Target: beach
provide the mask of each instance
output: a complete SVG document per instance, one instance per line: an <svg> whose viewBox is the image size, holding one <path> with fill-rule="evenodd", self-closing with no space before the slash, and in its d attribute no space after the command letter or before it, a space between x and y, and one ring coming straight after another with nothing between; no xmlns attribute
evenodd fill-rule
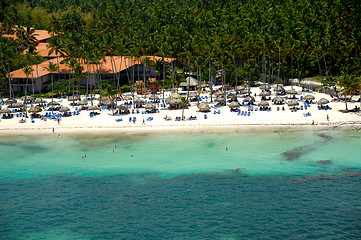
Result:
<svg viewBox="0 0 361 240"><path fill-rule="evenodd" d="M301 107L303 103L300 98L308 94L314 95L316 101L322 98L326 98L331 102L326 105L333 109L327 110L319 110L317 104L312 104L306 109L295 111L290 111L291 107L286 104L280 105L275 105L269 100L271 111L262 111L258 110L257 104L262 99L257 95L262 91L258 88L251 88L252 94L256 94L254 106L250 110L248 106L241 106L239 111L249 112L246 116L238 114L227 106L215 107L216 102L211 103L209 93L203 94L203 101L211 106L210 112L200 112L197 106L197 102L190 102L190 106L183 111L184 120L174 121L178 117L182 117L182 109L169 109L167 104L164 108L160 103L155 103L160 112L143 114L144 108L139 108L139 113L131 113L132 109L130 109L130 114L113 115L113 110L107 109L100 110L98 115L90 117L90 111L82 110L78 115L67 117L62 117L59 123L55 120L51 119L43 120L35 118L33 123L29 117L25 123L18 123L21 118L17 117L10 119L1 119L0 128L2 134L18 132L23 134L26 133L46 133L51 132L53 128L58 132L91 131L127 131L141 132L164 131L212 131L232 129L278 128L282 129L287 128L314 127L331 127L354 128L358 129L361 125L361 117L360 113L354 112L345 113L338 111L345 109L345 102L334 102L329 95L315 92L310 93L301 91L302 89L298 87L293 88L299 93L296 96ZM71 113L77 108L69 105L73 102L63 97L62 99L57 99L61 105L69 107ZM357 106L361 105L357 102L348 102L348 109L352 109ZM244 99L244 95L239 94L238 100L240 103ZM170 92L165 92L165 98L169 97ZM188 120L192 116L197 118L194 120ZM124 101L118 101L118 105L124 103ZM276 95L273 93L270 97L271 99ZM44 99L49 103L52 99ZM164 120L167 116L172 120ZM99 102L94 99L94 105ZM40 114L44 115L46 111L42 111ZM151 122L146 119L152 117ZM286 100L288 95L283 96ZM217 97L213 96L213 100ZM135 116L136 121L133 120Z"/></svg>

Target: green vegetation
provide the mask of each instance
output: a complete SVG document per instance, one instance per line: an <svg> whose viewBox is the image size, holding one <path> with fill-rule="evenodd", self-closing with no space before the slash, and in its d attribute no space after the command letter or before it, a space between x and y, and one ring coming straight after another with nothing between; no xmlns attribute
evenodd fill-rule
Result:
<svg viewBox="0 0 361 240"><path fill-rule="evenodd" d="M226 1L216 0L54 0L6 0L1 2L0 19L4 33L16 25L46 29L51 33L63 33L59 36L50 39L51 50L62 53L67 59L81 59L86 62L100 63L104 56L133 56L138 58L143 55L158 55L162 57L177 57L177 66L164 66L163 61L153 63L159 76L156 80L164 86L173 86L176 77L178 83L179 77L169 70L179 68L186 72L194 72L198 79L205 81L211 80L220 69L222 84L239 84L261 80L265 82L281 82L286 83L289 78L297 78L301 81L304 77L320 76L325 85L334 86L340 78L330 76L344 76L345 69L350 69L347 74L358 82L361 68L361 31L359 27L361 20L361 5L358 0L322 0L318 1L304 0L230 0ZM2 92L9 92L6 76L7 71L27 65L25 59L13 57L21 52L17 46L22 45L21 50L32 48L33 37L30 29L18 31L19 39L16 44L0 39L1 59L0 86ZM352 89L359 91L359 84L352 83ZM119 79L114 79L116 88L120 87ZM128 85L132 86L135 79L128 79ZM348 84L353 81L342 81L342 87Z"/></svg>

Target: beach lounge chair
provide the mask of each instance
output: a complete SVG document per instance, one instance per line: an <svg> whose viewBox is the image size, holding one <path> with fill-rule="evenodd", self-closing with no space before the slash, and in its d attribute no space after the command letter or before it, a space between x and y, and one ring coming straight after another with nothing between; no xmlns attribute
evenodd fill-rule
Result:
<svg viewBox="0 0 361 240"><path fill-rule="evenodd" d="M249 111L247 115L250 116L251 113Z"/></svg>
<svg viewBox="0 0 361 240"><path fill-rule="evenodd" d="M124 120L121 118L119 119L114 120L117 122L119 122Z"/></svg>

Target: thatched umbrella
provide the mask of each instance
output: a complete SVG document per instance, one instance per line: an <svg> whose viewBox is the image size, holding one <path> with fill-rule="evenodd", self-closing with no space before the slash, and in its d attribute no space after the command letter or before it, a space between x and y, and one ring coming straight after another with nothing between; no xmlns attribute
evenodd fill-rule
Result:
<svg viewBox="0 0 361 240"><path fill-rule="evenodd" d="M59 112L67 112L71 110L67 107L66 106L62 106L61 108L60 106Z"/></svg>
<svg viewBox="0 0 361 240"><path fill-rule="evenodd" d="M121 105L119 105L118 108L120 110L125 111L129 109L129 107L123 104Z"/></svg>
<svg viewBox="0 0 361 240"><path fill-rule="evenodd" d="M261 107L265 107L269 106L269 103L265 101L262 101L258 103L258 106Z"/></svg>
<svg viewBox="0 0 361 240"><path fill-rule="evenodd" d="M11 113L12 112L11 109L7 108L3 108L5 109L0 109L0 113Z"/></svg>
<svg viewBox="0 0 361 240"><path fill-rule="evenodd" d="M144 100L140 99L136 99L135 98L134 103L138 105L142 105L146 102Z"/></svg>
<svg viewBox="0 0 361 240"><path fill-rule="evenodd" d="M298 101L294 100L291 100L288 104L288 106L292 107L297 106L299 105Z"/></svg>
<svg viewBox="0 0 361 240"><path fill-rule="evenodd" d="M27 96L26 98L27 102L31 102L34 101L35 98L32 96ZM25 101L25 96L22 96L21 99L21 101Z"/></svg>
<svg viewBox="0 0 361 240"><path fill-rule="evenodd" d="M244 90L246 88L243 86L237 86L236 90L239 91Z"/></svg>
<svg viewBox="0 0 361 240"><path fill-rule="evenodd" d="M284 99L280 97L275 97L271 100L275 103L273 104L282 104L284 101Z"/></svg>
<svg viewBox="0 0 361 240"><path fill-rule="evenodd" d="M226 99L224 97L218 96L216 99L217 102L224 102Z"/></svg>
<svg viewBox="0 0 361 240"><path fill-rule="evenodd" d="M232 103L228 104L228 107L232 109L236 109L240 107L238 103L234 102L230 102Z"/></svg>
<svg viewBox="0 0 361 240"><path fill-rule="evenodd" d="M250 89L244 89L239 91L241 92L239 93L244 94L251 94L251 93Z"/></svg>
<svg viewBox="0 0 361 240"><path fill-rule="evenodd" d="M309 95L306 95L303 99L307 101L313 100L316 98L312 95L308 94Z"/></svg>
<svg viewBox="0 0 361 240"><path fill-rule="evenodd" d="M89 106L88 109L88 111L92 111L99 110L99 107L95 106Z"/></svg>
<svg viewBox="0 0 361 240"><path fill-rule="evenodd" d="M275 89L274 87L275 91L280 92L285 91L285 90L283 86L279 85L278 88L276 85Z"/></svg>
<svg viewBox="0 0 361 240"><path fill-rule="evenodd" d="M168 98L166 101L166 103L173 106L176 105L180 105L181 103L181 99L172 99Z"/></svg>
<svg viewBox="0 0 361 240"><path fill-rule="evenodd" d="M81 96L69 96L68 99L68 101L76 101L81 100L80 97Z"/></svg>
<svg viewBox="0 0 361 240"><path fill-rule="evenodd" d="M100 103L104 106L106 106L111 107L115 105L115 103L113 101L109 100L103 102L103 101Z"/></svg>
<svg viewBox="0 0 361 240"><path fill-rule="evenodd" d="M13 108L23 108L25 105L23 103L19 102L17 103L15 103L10 106Z"/></svg>
<svg viewBox="0 0 361 240"><path fill-rule="evenodd" d="M325 99L326 98L322 98L316 103L319 105L324 105L329 103L329 100Z"/></svg>
<svg viewBox="0 0 361 240"><path fill-rule="evenodd" d="M77 104L75 105L81 106L88 105L88 102L84 101L79 101L75 103Z"/></svg>
<svg viewBox="0 0 361 240"><path fill-rule="evenodd" d="M10 98L4 101L6 102L4 103L8 104L12 104L17 103L17 100L12 98Z"/></svg>
<svg viewBox="0 0 361 240"><path fill-rule="evenodd" d="M244 101L245 102L252 103L256 100L251 96L249 96L245 98Z"/></svg>
<svg viewBox="0 0 361 240"><path fill-rule="evenodd" d="M233 100L237 100L237 98L236 94L232 93L231 93L227 95L227 98Z"/></svg>
<svg viewBox="0 0 361 240"><path fill-rule="evenodd" d="M259 87L261 90L270 90L270 86L268 84L264 84Z"/></svg>
<svg viewBox="0 0 361 240"><path fill-rule="evenodd" d="M224 96L225 94L225 92L223 91L218 91L213 95L218 96Z"/></svg>
<svg viewBox="0 0 361 240"><path fill-rule="evenodd" d="M202 112L209 112L210 110L210 106L208 104L204 103L200 103L198 106L199 111Z"/></svg>
<svg viewBox="0 0 361 240"><path fill-rule="evenodd" d="M32 107L27 111L30 113L38 113L42 111L42 109L41 108L36 106L37 107Z"/></svg>
<svg viewBox="0 0 361 240"><path fill-rule="evenodd" d="M52 102L51 102L47 105L53 106L57 106L61 104L55 101Z"/></svg>
<svg viewBox="0 0 361 240"><path fill-rule="evenodd" d="M293 89L287 89L286 92L288 94L292 94L290 95L294 94L297 94L297 91Z"/></svg>
<svg viewBox="0 0 361 240"><path fill-rule="evenodd" d="M149 99L154 101L155 100L159 100L159 97L155 95L151 95L149 98Z"/></svg>
<svg viewBox="0 0 361 240"><path fill-rule="evenodd" d="M172 93L169 98L172 99L181 99L181 95L178 93Z"/></svg>
<svg viewBox="0 0 361 240"><path fill-rule="evenodd" d="M266 91L263 90L259 95L259 96L264 97L269 96L272 94L270 92Z"/></svg>
<svg viewBox="0 0 361 240"><path fill-rule="evenodd" d="M33 102L37 104L46 103L46 101L44 99L38 98Z"/></svg>
<svg viewBox="0 0 361 240"><path fill-rule="evenodd" d="M156 109L156 106L153 104L146 104L145 106L145 110L150 111L152 111Z"/></svg>
<svg viewBox="0 0 361 240"><path fill-rule="evenodd" d="M125 96L124 95L123 100L132 100L132 97L130 96Z"/></svg>

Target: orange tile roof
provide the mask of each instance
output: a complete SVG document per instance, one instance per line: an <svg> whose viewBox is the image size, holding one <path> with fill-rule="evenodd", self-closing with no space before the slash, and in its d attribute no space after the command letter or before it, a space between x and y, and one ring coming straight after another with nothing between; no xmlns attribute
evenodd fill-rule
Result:
<svg viewBox="0 0 361 240"><path fill-rule="evenodd" d="M40 41L48 39L52 36L48 33L48 31L47 30L35 30L34 33L34 37L35 37L37 41ZM13 34L5 34L2 36L9 38L13 38L15 41L17 38L17 37L15 33Z"/></svg>
<svg viewBox="0 0 361 240"><path fill-rule="evenodd" d="M50 49L48 47L48 43L40 43L36 46L36 50L34 51L38 52L39 55L45 57L55 57L60 56L60 54L56 54L54 50L49 56L49 53ZM23 53L24 54L28 51L26 50L24 50Z"/></svg>
<svg viewBox="0 0 361 240"><path fill-rule="evenodd" d="M107 56L97 64L87 64L82 59L81 64L84 68L84 72L89 72L93 74L97 72L97 67L100 68L101 73L104 74L108 73L109 74L113 74L113 68L111 67L115 65L116 71L114 69L114 72L118 72L122 71L136 64L140 64L142 63L135 58L125 56L121 57L117 56L109 57L111 56ZM33 65L32 68L34 69L33 76L36 77L41 77L51 73L44 68L44 67L48 66L49 62L58 63L59 60L59 69L60 67L59 73L63 73L66 74L71 72L71 68L67 66L67 64L63 62L64 58L59 57L59 59L55 58L41 63L37 65ZM26 78L26 76L21 69L19 69L10 73L12 78ZM150 57L156 59L161 59L161 57ZM169 59L165 59L166 62L171 60Z"/></svg>

